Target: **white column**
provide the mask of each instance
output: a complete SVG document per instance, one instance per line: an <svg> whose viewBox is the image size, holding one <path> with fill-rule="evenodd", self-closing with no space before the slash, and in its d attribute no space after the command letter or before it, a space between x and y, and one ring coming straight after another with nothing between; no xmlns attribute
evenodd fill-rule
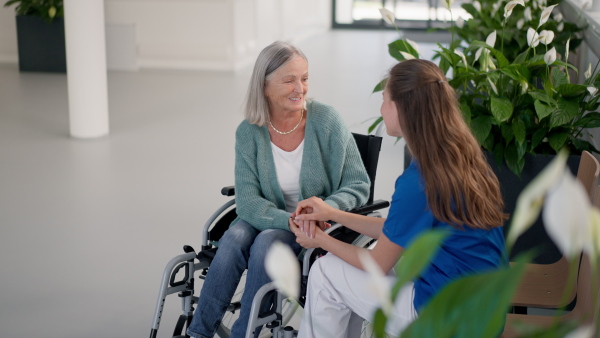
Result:
<svg viewBox="0 0 600 338"><path fill-rule="evenodd" d="M69 106L70 132L72 137L81 138L93 138L107 135L109 131L106 53L104 11L104 0L64 0L64 12Z"/></svg>

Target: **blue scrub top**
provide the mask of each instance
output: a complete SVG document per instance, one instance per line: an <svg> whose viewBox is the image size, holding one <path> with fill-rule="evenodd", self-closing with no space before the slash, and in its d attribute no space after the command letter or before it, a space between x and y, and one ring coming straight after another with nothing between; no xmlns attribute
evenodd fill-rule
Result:
<svg viewBox="0 0 600 338"><path fill-rule="evenodd" d="M397 180L388 216L383 228L383 234L396 244L406 249L421 233L431 229L449 229L450 234L442 244L442 246L430 264L414 282L415 287L414 304L415 309L419 312L435 294L452 281L471 274L488 270L508 264L502 227L497 227L490 230L475 229L465 226L461 230L453 227L447 223L439 221L435 218L428 207L423 181L417 164L414 160Z"/></svg>

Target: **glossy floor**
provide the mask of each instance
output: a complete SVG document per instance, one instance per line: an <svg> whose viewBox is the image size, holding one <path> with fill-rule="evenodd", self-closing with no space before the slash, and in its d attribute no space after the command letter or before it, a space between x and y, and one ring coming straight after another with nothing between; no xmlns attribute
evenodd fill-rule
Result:
<svg viewBox="0 0 600 338"><path fill-rule="evenodd" d="M107 137L91 140L69 139L66 75L62 74L19 73L15 64L0 64L0 337L80 338L85 337L145 337L149 332L162 270L169 259L180 253L183 244L199 245L202 225L207 217L227 199L219 194L220 188L233 183L234 130L242 118L241 107L251 69L244 69L236 73L159 70L142 70L138 72L109 72L108 80L111 134ZM298 43L309 59L310 83L309 96L336 107L353 131L365 133L371 119L379 116L380 94L371 94L371 90L395 61L387 55L387 44L397 37L397 32L355 31L330 31ZM386 135L377 180L376 198L390 199L394 181L402 171L403 144ZM180 305L177 296L168 302L161 336L166 336L174 324L172 319ZM426 51L435 45L421 45ZM430 52L424 51L425 58L430 58Z"/></svg>

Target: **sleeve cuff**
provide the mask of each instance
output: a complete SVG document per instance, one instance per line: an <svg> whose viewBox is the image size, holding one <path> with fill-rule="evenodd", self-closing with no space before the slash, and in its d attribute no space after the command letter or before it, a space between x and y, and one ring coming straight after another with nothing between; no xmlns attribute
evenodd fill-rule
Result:
<svg viewBox="0 0 600 338"><path fill-rule="evenodd" d="M334 201L330 199L328 199L324 200L325 203L331 206L336 209L340 210L340 207L337 202Z"/></svg>

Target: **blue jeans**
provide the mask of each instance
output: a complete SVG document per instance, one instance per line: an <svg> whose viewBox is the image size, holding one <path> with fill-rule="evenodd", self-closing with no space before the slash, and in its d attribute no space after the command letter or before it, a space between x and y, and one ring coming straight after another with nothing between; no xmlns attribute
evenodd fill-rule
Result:
<svg viewBox="0 0 600 338"><path fill-rule="evenodd" d="M301 246L295 242L295 235L289 231L278 229L271 229L260 231L245 221L240 220L227 230L219 242L219 248L211 264L200 294L199 301L187 334L197 338L213 337L235 292L244 271L248 269L244 291L241 301L241 309L239 317L232 327L231 338L245 337L253 298L257 291L264 285L271 281L266 273L264 264L267 251L272 243L277 240L289 245L296 254L300 252Z"/></svg>

